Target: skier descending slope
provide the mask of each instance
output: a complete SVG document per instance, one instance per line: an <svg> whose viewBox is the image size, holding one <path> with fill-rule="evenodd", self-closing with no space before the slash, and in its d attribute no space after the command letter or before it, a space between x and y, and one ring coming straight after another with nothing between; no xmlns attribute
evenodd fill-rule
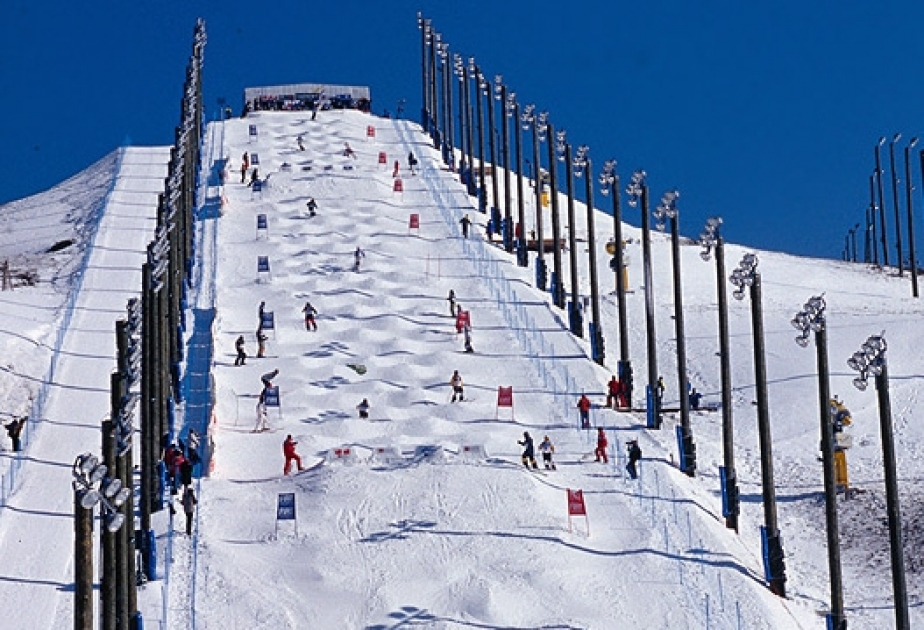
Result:
<svg viewBox="0 0 924 630"><path fill-rule="evenodd" d="M535 459L534 450L534 445L533 440L528 431L524 431L523 436L523 440L517 442L525 448L522 454L522 463L528 468L539 469Z"/></svg>

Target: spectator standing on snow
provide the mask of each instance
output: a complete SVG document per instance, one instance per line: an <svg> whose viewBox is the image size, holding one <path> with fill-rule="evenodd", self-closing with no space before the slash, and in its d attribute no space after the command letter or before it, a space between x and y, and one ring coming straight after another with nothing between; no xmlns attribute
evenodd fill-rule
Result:
<svg viewBox="0 0 924 630"><path fill-rule="evenodd" d="M243 335L240 335L235 343L235 347L237 354L234 365L239 366L245 365L245 361L247 356L245 349L245 341Z"/></svg>
<svg viewBox="0 0 924 630"><path fill-rule="evenodd" d="M352 157L350 158L356 159L355 153L348 142L344 142L344 148L343 155L347 157Z"/></svg>
<svg viewBox="0 0 924 630"><path fill-rule="evenodd" d="M292 461L296 463L298 472L304 470L300 457L296 452L295 447L298 442L294 440L291 435L288 435L283 444L283 449L285 458L284 475L288 475L291 467Z"/></svg>
<svg viewBox="0 0 924 630"><path fill-rule="evenodd" d="M246 182L246 175L248 171L250 166L250 162L249 155L247 151L245 151L242 156L241 177L241 182L242 184Z"/></svg>
<svg viewBox="0 0 924 630"><path fill-rule="evenodd" d="M450 313L451 316L455 316L455 294L453 289L450 289L447 299L449 303Z"/></svg>
<svg viewBox="0 0 924 630"><path fill-rule="evenodd" d="M452 396L451 401L452 403L456 402L457 396L459 401L464 400L463 379L457 370L454 370L453 374L449 382L452 388Z"/></svg>
<svg viewBox="0 0 924 630"><path fill-rule="evenodd" d="M265 402L265 389L260 395L256 407L256 423L253 431L254 433L261 432L268 430L267 417L267 412Z"/></svg>
<svg viewBox="0 0 924 630"><path fill-rule="evenodd" d="M369 415L370 404L366 398L363 398L361 402L357 405L357 409L359 414L359 418L364 419L368 419Z"/></svg>
<svg viewBox="0 0 924 630"><path fill-rule="evenodd" d="M27 419L26 417L20 418L15 418L8 424L5 427L12 442L13 453L22 451L21 434Z"/></svg>
<svg viewBox="0 0 924 630"><path fill-rule="evenodd" d="M408 153L408 162L409 170L412 175L415 175L415 169L418 164L418 162L413 152Z"/></svg>
<svg viewBox="0 0 924 630"><path fill-rule="evenodd" d="M582 394L576 406L579 410L582 428L590 428L589 412L591 408L591 401L583 394Z"/></svg>
<svg viewBox="0 0 924 630"><path fill-rule="evenodd" d="M304 317L306 330L313 331L317 331L317 325L314 317L319 313L317 311L309 301L306 301L304 308L302 310Z"/></svg>
<svg viewBox="0 0 924 630"><path fill-rule="evenodd" d="M539 450L541 454L545 469L556 470L556 466L552 460L552 456L555 450L554 446L547 434L539 446Z"/></svg>
<svg viewBox="0 0 924 630"><path fill-rule="evenodd" d="M467 213L461 218L460 223L462 228L462 232L463 238L468 238L469 234L469 230L471 225L471 221Z"/></svg>
<svg viewBox="0 0 924 630"><path fill-rule="evenodd" d="M300 133L297 138L297 144L300 151L304 151L305 149L304 144L303 137Z"/></svg>
<svg viewBox="0 0 924 630"><path fill-rule="evenodd" d="M603 427L598 428L597 440L597 444L595 452L595 461L599 462L608 463L608 457L606 452L608 445L608 441Z"/></svg>
<svg viewBox="0 0 924 630"><path fill-rule="evenodd" d="M692 388L689 394L689 405L691 409L695 410L699 410L701 402L702 394L697 391L696 388Z"/></svg>
<svg viewBox="0 0 924 630"><path fill-rule="evenodd" d="M189 488L192 483L193 466L188 457L184 457L180 465L179 469L180 481L184 487Z"/></svg>
<svg viewBox="0 0 924 630"><path fill-rule="evenodd" d="M258 328L255 334L258 347L257 358L264 358L265 354L265 343L269 337L263 332L262 323Z"/></svg>
<svg viewBox="0 0 924 630"><path fill-rule="evenodd" d="M467 322L464 326L464 351L467 353L472 353L474 352L471 340L471 327Z"/></svg>
<svg viewBox="0 0 924 630"><path fill-rule="evenodd" d="M395 160L394 163L393 174L393 178L397 178L399 173L400 168L400 164L399 160Z"/></svg>
<svg viewBox="0 0 924 630"><path fill-rule="evenodd" d="M621 382L613 375L607 386L608 388L606 403L606 407L616 409L618 405L618 400L621 389Z"/></svg>
<svg viewBox="0 0 924 630"><path fill-rule="evenodd" d="M188 433L188 448L187 446L188 459L193 466L197 465L202 460L199 454L200 438L196 430L190 429Z"/></svg>
<svg viewBox="0 0 924 630"><path fill-rule="evenodd" d="M528 431L524 431L522 440L517 443L525 448L524 449L521 458L523 465L529 468L530 466L535 469L539 469L535 457L533 440Z"/></svg>
<svg viewBox="0 0 924 630"><path fill-rule="evenodd" d="M642 451L638 445L637 440L632 440L627 442L628 452L628 461L626 469L631 479L637 479L638 474L637 471L637 463L642 457Z"/></svg>
<svg viewBox="0 0 924 630"><path fill-rule="evenodd" d="M309 216L312 217L316 216L316 211L318 206L314 198L312 196L306 204L309 212Z"/></svg>
<svg viewBox="0 0 924 630"><path fill-rule="evenodd" d="M185 490L182 499L182 503L186 519L186 534L191 537L194 513L197 502L193 489L188 486Z"/></svg>

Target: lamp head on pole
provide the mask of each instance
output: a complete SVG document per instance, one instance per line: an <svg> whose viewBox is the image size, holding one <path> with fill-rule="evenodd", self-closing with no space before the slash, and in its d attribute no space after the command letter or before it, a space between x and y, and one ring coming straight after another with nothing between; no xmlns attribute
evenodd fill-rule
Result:
<svg viewBox="0 0 924 630"><path fill-rule="evenodd" d="M867 388L869 375L878 376L882 374L887 346L883 331L880 335L871 336L862 345L859 351L855 352L847 361L847 365L852 369L860 373L853 381L854 386L862 391Z"/></svg>
<svg viewBox="0 0 924 630"><path fill-rule="evenodd" d="M522 127L524 131L529 130L531 126L535 121L535 104L529 104L524 107L521 117Z"/></svg>
<svg viewBox="0 0 924 630"><path fill-rule="evenodd" d="M747 253L743 257L738 267L732 273L728 280L738 288L733 293L734 299L743 300L745 293L745 287L752 286L757 278L757 271L758 259L756 255L751 253Z"/></svg>
<svg viewBox="0 0 924 630"><path fill-rule="evenodd" d="M676 219L678 212L676 205L676 201L679 196L679 192L675 190L665 192L659 204L654 211L653 215L656 220L656 228L662 232L665 228L665 218Z"/></svg>
<svg viewBox="0 0 924 630"><path fill-rule="evenodd" d="M643 170L636 170L633 174L627 187L626 192L628 196L628 202L630 206L635 207L640 199L643 192L643 189L646 185L646 172Z"/></svg>
<svg viewBox="0 0 924 630"><path fill-rule="evenodd" d="M612 159L604 161L603 170L598 179L601 186L601 192L604 196L608 196L610 193L610 189L615 186L616 178L616 160Z"/></svg>
<svg viewBox="0 0 924 630"><path fill-rule="evenodd" d="M700 236L700 245L704 248L700 255L703 260L708 262L711 257L711 252L713 248L717 247L720 236L719 230L722 223L721 217L710 217L707 221L703 231Z"/></svg>
<svg viewBox="0 0 924 630"><path fill-rule="evenodd" d="M825 329L826 321L825 315L826 305L823 294L820 296L812 296L805 304L802 310L797 313L791 321L792 326L800 331L800 335L795 338L795 342L802 347L806 347L809 343L811 332L820 332Z"/></svg>
<svg viewBox="0 0 924 630"><path fill-rule="evenodd" d="M536 122L537 137L540 143L545 142L547 137L548 123L548 119L549 115L547 111L543 111L538 114Z"/></svg>
<svg viewBox="0 0 924 630"><path fill-rule="evenodd" d="M558 161L563 162L565 161L565 153L567 146L566 135L566 131L560 129L556 131L556 154Z"/></svg>
<svg viewBox="0 0 924 630"><path fill-rule="evenodd" d="M586 145L580 145L578 148L572 161L572 165L574 176L578 178L582 177L588 165L588 161L589 147Z"/></svg>

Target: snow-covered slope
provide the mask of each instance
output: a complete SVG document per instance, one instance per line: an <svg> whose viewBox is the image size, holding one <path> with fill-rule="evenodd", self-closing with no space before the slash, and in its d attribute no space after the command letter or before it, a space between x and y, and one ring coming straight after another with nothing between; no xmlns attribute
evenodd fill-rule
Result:
<svg viewBox="0 0 924 630"><path fill-rule="evenodd" d="M748 303L732 303L739 470L744 502L740 537L721 524L717 472L721 458L718 414L693 413L701 473L691 481L673 467L673 417L659 435L643 431L643 416L594 410L594 424L607 427L613 447L639 435L647 456L641 484L627 483L619 468L586 461L592 439L574 429L576 412L566 415L583 389L600 402L609 373L588 361L586 345L567 334L566 316L530 287L533 277L499 249L462 242L455 222L465 213L484 223L414 125L337 111L314 123L297 114L265 114L225 123L223 154L232 164L218 236L215 344L215 457L213 478L203 482L196 584L178 585L195 599L197 624L207 628L255 618L261 627L386 628L415 623L431 627L705 627L812 627L827 596L813 354L794 345L789 320L811 294L828 291L834 389L856 412L858 445L851 453L854 481L870 489L844 511L881 497L874 400L847 390L849 373L838 366L868 335L879 331L878 317L886 302L913 317L920 311L900 282L855 266L761 253L779 508L789 565L789 601L779 601L763 587L758 527L762 522ZM690 377L710 401L719 398L713 267L700 261L698 247L683 247ZM865 586L846 580L851 615L887 619L888 571L881 535L874 543L845 534L846 575L866 578ZM655 234L660 369L669 384L675 382L669 241ZM639 232L630 227L632 355L638 383L646 372ZM556 442L559 470L546 475L527 472L518 462L522 430ZM243 334L252 355L259 302L277 318L265 358L234 367L234 339ZM282 410L270 409L271 432L252 434L261 373L278 368ZM445 300L450 288L472 314L475 354L464 354ZM243 151L258 152L261 173L271 177L262 195L236 182ZM566 489L584 489L592 528L588 537L582 522L569 532ZM282 440L293 434L309 471L282 478ZM299 511L298 530L273 522L278 493L295 492ZM422 175L403 174L404 193L394 193L390 164L413 151L421 158ZM614 298L606 294L602 310L611 355L617 348ZM450 404L448 379L457 368L466 380L467 402ZM514 386L515 418L495 407L497 386ZM318 332L305 331L300 311L307 299L320 311ZM510 310L528 313L530 331L510 328ZM257 256L269 256L272 277L257 280ZM364 397L372 403L371 420L359 420L354 407ZM357 461L330 461L332 449L349 447ZM549 381L569 385L570 401L564 406ZM367 252L359 274L350 270L357 245ZM868 587L867 562L879 563L875 588ZM268 215L266 239L255 230L257 213ZM309 218L305 205L312 196L319 202L318 216ZM420 456L420 448L440 450L437 463ZM407 229L411 213L420 214L421 230ZM745 250L730 245L726 257L735 262ZM341 154L346 141L357 151L355 160ZM258 126L256 140L246 135L250 123ZM365 138L369 124L376 126L375 140ZM609 259L598 246L601 270ZM547 346L530 346L537 333Z"/></svg>
<svg viewBox="0 0 924 630"><path fill-rule="evenodd" d="M913 624L920 623L920 512L915 481L920 475L920 306L905 280L858 265L759 252L779 519L787 557L787 599L779 600L764 587L758 528L763 523L749 301L730 303L737 464L743 500L739 535L723 527L716 470L722 459L719 413L692 413L699 465L695 480L676 470L675 417L668 413L662 432L646 431L642 414L593 409L592 422L609 433L611 463L593 462L594 436L577 429L575 402L583 390L599 405L611 372L590 362L587 344L567 333L567 316L533 286L533 271L482 238L484 220L416 125L337 110L310 121L303 113L267 113L211 125L205 173L218 158L230 160L226 186L205 188L193 301L194 321L214 315L210 438L215 443L210 475L197 484L200 501L194 538L187 539L176 521L165 627L176 628L821 628L828 595L814 350L797 347L789 321L811 295L826 293L832 388L853 412L853 448L847 453L854 498L840 503L845 600L851 627L889 627L893 619L876 394L854 390L845 361L869 335L886 331ZM15 496L22 509L0 515L0 592L5 610L20 610L15 627L49 627L47 598L54 598L54 627L68 627L69 509L48 486L69 488L36 464L24 468L31 481ZM708 403L719 401L714 267L688 242L682 249L688 373ZM677 401L669 240L655 233L653 247L659 368L667 383L666 404ZM639 390L647 372L639 232L628 224L630 353ZM57 444L39 441L28 455L65 475L74 455L87 448L82 430L56 432ZM105 306L101 291L82 309L88 320L69 334L83 348L111 326L127 296L119 289L116 307ZM555 441L558 471L528 471L518 462L523 431ZM269 409L269 432L252 433L261 374L277 368L282 407ZM608 369L613 369L618 346L612 274L600 272ZM450 289L472 317L474 354L464 353L445 299ZM270 177L262 194L239 183L240 155L258 153L260 173ZM254 338L260 301L276 316L265 358L256 359ZM638 437L645 454L638 482L623 476L623 442ZM108 269L138 268L137 249L100 245ZM283 477L282 441L292 434L307 471ZM278 494L296 494L298 525L274 520ZM567 517L566 490L583 489L589 519ZM160 620L160 591L151 584L140 599L148 623ZM598 269L607 270L608 217L596 221ZM448 380L455 369L465 378L465 402L451 403ZM58 403L69 409L88 408L73 387L60 387ZM317 333L305 330L301 310L307 300L319 310ZM250 356L244 366L234 367L234 339L243 334ZM514 388L514 410L495 407L500 385ZM586 240L578 242L582 293L588 293ZM467 212L477 224L469 241L462 240L457 221ZM401 160L404 193L394 193L391 163ZM747 249L731 244L725 248L729 272ZM29 587L28 601L44 602L29 615L15 606ZM420 175L403 172L409 150L420 158ZM48 540L41 564L24 546ZM372 405L369 420L359 419L355 406L365 397ZM69 371L60 384L85 386L85 376ZM360 272L351 271L357 245L366 252ZM259 256L268 257L272 273L257 277ZM268 217L266 234L256 231L257 214ZM578 205L577 228L584 238L584 208ZM318 214L309 218L305 204L314 197ZM420 215L420 229L408 229L410 214ZM345 141L355 149L356 159L341 154Z"/></svg>

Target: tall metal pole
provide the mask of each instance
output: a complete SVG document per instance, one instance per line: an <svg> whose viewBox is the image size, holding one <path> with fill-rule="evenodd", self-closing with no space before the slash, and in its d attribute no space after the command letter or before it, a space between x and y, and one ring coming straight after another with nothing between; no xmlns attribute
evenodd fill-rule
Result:
<svg viewBox="0 0 924 630"><path fill-rule="evenodd" d="M614 270L617 306L620 356L617 366L617 375L626 395L627 407L632 408L633 376L630 358L626 296L626 279L620 198L621 192L619 176L616 172L616 160L609 160L605 163L603 172L600 176L601 190L604 195L611 194L613 201L613 239L615 248L613 272Z"/></svg>
<svg viewBox="0 0 924 630"><path fill-rule="evenodd" d="M428 89L426 43L427 35L427 31L429 27L429 20L425 20L420 12L417 13L418 26L421 32L421 74L422 90L421 113L421 125L424 132L428 131L429 114L428 107L428 101L429 93Z"/></svg>
<svg viewBox="0 0 924 630"><path fill-rule="evenodd" d="M658 381L657 347L654 308L654 293L651 254L648 188L645 182L646 175L644 171L636 171L627 189L630 205L641 204L643 271L645 294L648 382L646 394L648 401L648 428L660 429L662 425L660 396L657 385Z"/></svg>
<svg viewBox="0 0 924 630"><path fill-rule="evenodd" d="M918 282L918 272L915 249L915 240L913 210L913 198L912 194L913 188L912 174L910 162L910 154L911 150L917 143L918 139L915 136L904 149L905 186L908 230L909 253L910 271L913 297L919 297Z"/></svg>
<svg viewBox="0 0 924 630"><path fill-rule="evenodd" d="M886 137L881 137L875 148L875 170L878 198L878 204L880 219L880 238L883 251L883 265L887 267L889 263L886 220L885 217L883 185L880 148L886 141Z"/></svg>
<svg viewBox="0 0 924 630"><path fill-rule="evenodd" d="M571 299L569 305L569 321L571 333L579 337L583 337L583 319L579 302L579 283L577 261L576 230L573 177L570 170L566 170L567 174L567 203L569 238L569 260L571 287ZM571 145L566 142L564 149L566 169L572 164Z"/></svg>
<svg viewBox="0 0 924 630"><path fill-rule="evenodd" d="M519 103L513 97L513 117L516 130L515 141L517 185L518 223L519 228L517 238L517 257L518 267L528 267L528 247L526 237L526 227L525 202L523 178L522 134L520 129L521 119ZM924 165L924 157L921 164Z"/></svg>
<svg viewBox="0 0 924 630"><path fill-rule="evenodd" d="M575 169L580 168L575 174L582 172L585 177L585 190L587 213L587 223L589 267L589 276L591 295L592 321L589 327L592 359L600 365L604 365L605 359L605 346L599 304L599 291L595 245L594 221L595 209L594 186L591 160L589 156L589 149L585 144L578 148L578 154L574 162Z"/></svg>
<svg viewBox="0 0 924 630"><path fill-rule="evenodd" d="M839 537L834 450L835 445L833 429L826 330L825 303L822 296L813 296L791 322L802 333L796 340L797 344L803 347L807 345L811 331L815 330L815 340L818 375L819 412L825 500L825 509L830 588L831 610L828 616L829 623L828 628L835 630L846 630L845 624L841 565L839 547Z"/></svg>
<svg viewBox="0 0 924 630"><path fill-rule="evenodd" d="M551 208L552 230L552 239L553 271L551 277L551 291L554 304L559 308L565 308L566 302L562 276L561 237L559 206L556 178L556 147L553 138L555 137L554 126L548 122L546 133L548 141L549 185L549 192Z"/></svg>
<svg viewBox="0 0 924 630"><path fill-rule="evenodd" d="M896 133L889 145L890 164L895 222L897 257L899 277L903 275L904 264L902 246L902 236L900 210L898 187L898 176L895 163L895 153L894 149L895 145L901 137L901 133Z"/></svg>
<svg viewBox="0 0 924 630"><path fill-rule="evenodd" d="M689 383L686 371L686 357L681 266L679 236L679 211L675 203L679 195L678 191L670 191L664 195L655 216L661 220L665 217L670 218L674 304L674 315L677 359L678 392L680 400L681 421L679 447L681 455L681 471L691 477L695 477L696 463L695 446L690 421L689 398Z"/></svg>
<svg viewBox="0 0 924 630"><path fill-rule="evenodd" d="M831 598L831 611L832 629L837 630L846 630L844 610L842 578L839 548L839 534L834 457L833 425L831 421L829 373L827 350L826 323L815 335L819 380L819 405L822 439L824 481L826 505L826 522Z"/></svg>
<svg viewBox="0 0 924 630"><path fill-rule="evenodd" d="M785 598L785 557L778 525L774 479L767 385L762 308L761 276L756 270L758 262L757 257L747 253L739 266L729 279L739 287L734 296L739 299L743 299L745 286L750 286L755 375L758 421L758 434L760 446L762 489L764 514L763 539L763 549L765 561L765 572L771 592Z"/></svg>
<svg viewBox="0 0 924 630"><path fill-rule="evenodd" d="M544 121L540 122L541 114L536 114L533 109L528 108L523 117L528 117L532 127L533 156L536 212L536 237L537 247L536 270L536 286L545 292L548 277L544 254L543 214L542 203L542 180L541 176L539 142L540 126Z"/></svg>
<svg viewBox="0 0 924 630"><path fill-rule="evenodd" d="M477 122L477 147L479 164L478 169L479 181L477 194L479 211L483 213L487 213L487 202L485 178L484 127L481 84L482 80L480 69L474 65L474 59L470 57L469 64L469 69L473 76L475 84L476 114Z"/></svg>
<svg viewBox="0 0 924 630"><path fill-rule="evenodd" d="M860 373L859 377L853 380L853 384L862 391L867 388L869 374L874 375L878 402L886 491L887 512L890 543L891 567L895 608L896 626L897 630L909 630L910 626L905 578L903 545L902 540L900 506L897 483L895 451L886 354L887 344L883 333L868 338L861 347L847 362L848 366Z"/></svg>
<svg viewBox="0 0 924 630"><path fill-rule="evenodd" d="M738 532L738 516L740 512L740 505L734 454L734 431L728 315L728 307L724 250L724 241L720 232L721 218L715 217L708 220L702 239L704 250L701 254L702 259L709 261L710 249L714 249L716 265L720 366L722 426L723 466L720 472L723 491L723 514L727 528Z"/></svg>
<svg viewBox="0 0 924 630"><path fill-rule="evenodd" d="M456 168L455 157L455 136L453 116L453 72L448 65L450 57L448 45L444 44L443 50L444 82L444 94L446 129L445 139L448 144L448 148L446 152L448 164L451 172L455 172Z"/></svg>
<svg viewBox="0 0 924 630"><path fill-rule="evenodd" d="M491 83L486 80L482 75L481 80L481 87L485 96L487 101L488 119L488 138L490 163L492 168L492 200L491 217L494 222L494 229L495 233L501 233L500 218L499 184L498 185L499 167L497 157L495 136L494 98Z"/></svg>
<svg viewBox="0 0 924 630"><path fill-rule="evenodd" d="M509 253L514 251L511 191L510 173L509 120L510 112L507 88L502 82L501 75L495 77L497 95L503 112L501 116L502 126L502 144L504 191L504 218L503 241L505 250Z"/></svg>
<svg viewBox="0 0 924 630"><path fill-rule="evenodd" d="M897 484L896 463L889 389L887 362L883 351L880 373L875 378L878 401L886 488L888 521L896 626L898 630L910 630L901 526L900 505Z"/></svg>
<svg viewBox="0 0 924 630"><path fill-rule="evenodd" d="M429 42L429 75L430 103L430 135L434 142L434 148L440 151L442 142L441 138L440 127L437 120L438 107L437 92L436 49L441 40L441 34L434 32L431 27Z"/></svg>
<svg viewBox="0 0 924 630"><path fill-rule="evenodd" d="M116 533L111 532L104 526L101 530L101 550L102 576L100 582L100 588L101 630L117 630L118 626L117 575L116 568L117 544ZM116 470L114 429L112 420L107 419L102 422L102 445L103 459L109 473Z"/></svg>
<svg viewBox="0 0 924 630"><path fill-rule="evenodd" d="M92 548L93 534L93 514L92 509L86 509L82 506L81 501L86 491L74 483L74 509L75 549L74 574L75 583L74 590L74 630L94 630L93 585L94 580L93 569L93 552Z"/></svg>
<svg viewBox="0 0 924 630"><path fill-rule="evenodd" d="M762 486L770 582L771 591L781 597L785 597L785 568L781 537L778 527L771 440L765 357L761 283L760 274L755 274L751 287L752 315L752 324L754 340L755 377L757 388L758 423L761 458Z"/></svg>

